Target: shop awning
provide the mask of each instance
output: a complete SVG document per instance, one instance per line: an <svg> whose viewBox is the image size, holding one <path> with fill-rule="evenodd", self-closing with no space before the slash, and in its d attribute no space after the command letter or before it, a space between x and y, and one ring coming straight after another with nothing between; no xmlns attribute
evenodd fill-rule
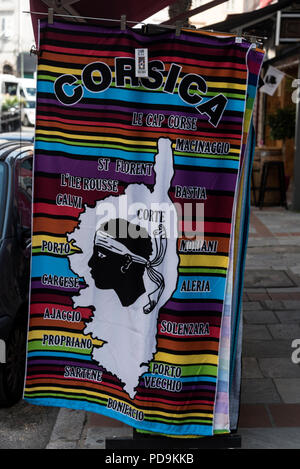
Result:
<svg viewBox="0 0 300 469"><path fill-rule="evenodd" d="M234 31L256 25L262 22L271 17L278 11L288 7L296 1L294 0L279 0L278 2L272 5L267 6L254 11L240 14L228 15L224 21L217 23L212 24L207 27L216 31Z"/></svg>
<svg viewBox="0 0 300 469"><path fill-rule="evenodd" d="M95 1L87 0L50 0L46 1L40 0L30 0L30 11L47 13L49 8L53 8L55 13L94 18L107 18L118 19L125 13L128 21L141 22L157 12L175 2L175 0L121 0L105 1L99 0ZM37 43L38 19L45 18L45 15L31 14L34 33ZM79 19L73 19L77 21L82 21Z"/></svg>

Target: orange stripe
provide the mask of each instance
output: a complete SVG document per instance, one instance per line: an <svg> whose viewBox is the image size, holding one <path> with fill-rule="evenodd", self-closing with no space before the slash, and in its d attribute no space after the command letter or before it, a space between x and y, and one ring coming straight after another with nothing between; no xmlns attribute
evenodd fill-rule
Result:
<svg viewBox="0 0 300 469"><path fill-rule="evenodd" d="M200 412L204 410L212 412L213 410L213 406L206 404L198 405L200 404L190 404L188 405L185 403L181 406L177 404L171 405L173 404L168 404L157 402L154 399L151 403L153 407L161 408L163 410L167 409L168 410L174 411L178 410L179 412L182 411L186 410L188 411L195 410L198 412ZM151 406L150 405L149 401L140 401L139 399L135 399L134 401L134 405L138 407L138 406L142 408L148 408Z"/></svg>
<svg viewBox="0 0 300 469"><path fill-rule="evenodd" d="M137 407L142 408L150 409L150 405L151 406L163 409L161 410L180 411L186 410L190 411L195 410L200 413L202 410L211 411L213 410L213 406L208 404L187 404L185 403L181 406L177 404L168 404L154 401L150 403L148 400L143 401L135 398L132 402L132 405ZM82 380L74 381L76 380L71 380L52 378L32 378L28 377L26 381L28 385L27 388L27 392L30 392L30 384L34 384L36 387L40 384L48 384L49 386L60 385L66 386L67 383L70 383L70 387L75 386L80 387L84 387L96 389L103 392L107 391L108 386L105 386L105 391L102 390L103 385L97 383L85 382ZM126 393L122 393L112 388L109 388L111 393L120 397L120 399L127 401L128 397ZM66 390L63 387L62 392ZM47 391L47 388L44 389Z"/></svg>
<svg viewBox="0 0 300 469"><path fill-rule="evenodd" d="M40 318L31 316L30 323L30 327L38 327L44 330L47 326L50 327L54 326L58 328L65 328L69 325L69 332L71 332L74 330L78 330L82 331L85 326L85 324L83 321L79 322L70 322L59 320L53 320Z"/></svg>
<svg viewBox="0 0 300 469"><path fill-rule="evenodd" d="M63 220L48 219L43 217L39 217L34 219L33 226L33 231L36 232L44 231L49 232L55 234L64 234L69 231L72 232L78 226L78 221L67 220Z"/></svg>
<svg viewBox="0 0 300 469"><path fill-rule="evenodd" d="M36 386L43 383L50 386L59 385L69 386L70 388L75 387L82 387L88 389L86 390L96 389L97 391L105 393L109 389L111 393L118 396L122 399L127 399L127 394L121 391L121 392L115 389L108 386L103 386L103 384L99 382L99 383L92 382L79 379L78 380L68 379L70 378L65 379L53 378L49 377L45 378L32 378L28 377L27 382L29 385L30 382ZM28 391L30 391L30 387L28 386ZM67 392L64 388L62 391Z"/></svg>
<svg viewBox="0 0 300 469"><path fill-rule="evenodd" d="M215 237L204 237L204 238L206 242L211 241L217 241L218 243L218 247L217 252L228 252L229 246L229 238ZM180 245L181 239L186 240L190 240L190 238L185 237L181 237L183 238L178 239L178 251L180 247ZM195 253L193 254L197 254L199 253Z"/></svg>
<svg viewBox="0 0 300 469"><path fill-rule="evenodd" d="M60 63L64 64L69 63L73 63L85 65L99 60L114 68L114 59L110 59L106 57L98 57L96 56L90 57L62 55L43 51L43 59L56 62L56 66ZM247 71L232 70L219 68L214 69L191 66L187 64L183 64L183 69L184 73L192 73L209 75L214 76L221 76L225 78L227 74L227 76L240 78L245 79L247 76ZM170 67L171 63L166 63L165 70L168 71ZM82 74L80 70L78 70L78 74ZM45 71L42 71L41 74L46 73Z"/></svg>
<svg viewBox="0 0 300 469"><path fill-rule="evenodd" d="M179 341L173 341L168 339L164 339L158 338L158 350L160 347L162 348L174 351L190 351L199 350L199 355L201 349L206 350L214 351L218 351L219 347L218 342L211 341L191 342L183 340Z"/></svg>
<svg viewBox="0 0 300 469"><path fill-rule="evenodd" d="M76 132L76 131L83 132L83 131L87 134L90 132L106 134L114 134L120 137L120 128L111 126L107 127L76 125L65 124L60 122L50 121L38 119L36 125L40 128L45 128L49 131L51 127ZM123 124L122 129L122 136L128 135L127 136L137 137L146 139L157 138L157 133L151 132L146 128L138 130L129 130L125 129ZM170 138L170 131L164 133L160 131L158 136L163 137ZM206 137L204 141L214 142L215 138ZM236 144L236 140L232 139L227 139L225 140L232 144Z"/></svg>

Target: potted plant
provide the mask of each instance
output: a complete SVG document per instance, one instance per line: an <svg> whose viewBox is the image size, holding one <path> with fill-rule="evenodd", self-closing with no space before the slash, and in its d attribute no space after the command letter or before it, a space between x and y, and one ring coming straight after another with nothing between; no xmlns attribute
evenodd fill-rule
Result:
<svg viewBox="0 0 300 469"><path fill-rule="evenodd" d="M296 114L295 107L290 106L283 108L278 108L275 113L269 115L267 119L267 123L270 127L270 135L273 140L281 140L285 141L285 139L293 138L295 134L295 122Z"/></svg>
<svg viewBox="0 0 300 469"><path fill-rule="evenodd" d="M284 108L279 108L272 114L267 117L267 123L270 128L270 137L274 140L282 140L282 154L285 162L286 152L286 140L295 137L296 111L295 106L288 106ZM289 185L290 176L285 175L286 190Z"/></svg>

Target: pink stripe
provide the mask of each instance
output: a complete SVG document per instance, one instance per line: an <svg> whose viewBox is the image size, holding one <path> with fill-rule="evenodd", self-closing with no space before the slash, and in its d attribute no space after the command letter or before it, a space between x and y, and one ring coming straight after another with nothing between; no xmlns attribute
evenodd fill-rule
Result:
<svg viewBox="0 0 300 469"><path fill-rule="evenodd" d="M231 224L229 223L207 222L205 222L204 227L204 233L209 232L230 234L231 230ZM194 231L196 227L194 222L188 221L183 221L179 222L179 227L181 231Z"/></svg>
<svg viewBox="0 0 300 469"><path fill-rule="evenodd" d="M197 400L190 401L188 404L187 402L177 401L172 399L171 401L166 399L158 398L151 396L152 401L165 403L173 405L183 406L185 407L189 405L189 404L192 405L196 404L205 405L205 404L211 406L213 405L213 401ZM139 401L149 401L149 397L137 396L136 395L136 400ZM201 412L201 408L200 407L199 412Z"/></svg>
<svg viewBox="0 0 300 469"><path fill-rule="evenodd" d="M34 213L45 214L57 215L66 216L78 217L80 213L84 211L83 209L77 209L72 207L62 206L57 206L52 204L40 203L35 203L34 206Z"/></svg>
<svg viewBox="0 0 300 469"><path fill-rule="evenodd" d="M113 126L112 123L104 122L100 123L98 122L84 121L64 119L58 117L37 115L37 125L39 124L38 120L52 121L66 123L72 125L80 125L88 127L92 126L105 127L112 128L112 127L132 130L132 126L118 123ZM144 131L148 133L160 133L164 131L169 134L173 134L178 135L178 129L171 129L167 126L165 129L161 128L155 128L150 126L146 127L144 126L140 126L134 129L138 132L140 131ZM235 135L237 134L229 134L225 135L219 135L218 138L231 139L241 140ZM215 137L215 134L211 134L208 132L198 132L199 136L211 137ZM195 135L194 131L184 130L184 135ZM145 134L145 138L147 137Z"/></svg>
<svg viewBox="0 0 300 469"><path fill-rule="evenodd" d="M98 51L83 49L63 48L61 47L47 45L48 46L41 46L40 49L41 50L57 52L65 54L73 54L79 56L79 55L90 56L94 61L97 57L94 53ZM116 54L116 56L129 57L133 57L133 54L127 53L123 51L114 51L114 54ZM99 57L105 56L109 57L113 56L112 55L111 51L103 51L99 52ZM62 57L61 63L65 64L65 58ZM58 63L58 60L55 61Z"/></svg>
<svg viewBox="0 0 300 469"><path fill-rule="evenodd" d="M205 335L197 334L192 336L195 337L201 337L201 338L209 340L211 338L219 338L220 334L220 327L216 327L210 326L210 333L209 335ZM178 335L170 333L165 332L161 333L161 329L159 332L162 334L162 340L165 339L174 337L178 337ZM190 340L191 335L186 335L182 334L184 335L180 335L180 339L185 340L183 339ZM211 355L211 353L207 352L206 355ZM191 353L196 353L196 352L191 350Z"/></svg>
<svg viewBox="0 0 300 469"><path fill-rule="evenodd" d="M214 62L195 60L188 58L177 57L171 56L158 56L154 58L157 60L164 60L164 62L168 62L172 63L177 62L195 66L207 68L212 67L216 67L216 65L221 65L217 62ZM57 52L65 54L69 54L90 56L93 60L98 57L94 53L98 51L89 51L85 49L62 48L60 47L47 45L47 47L40 46L42 50ZM228 68L228 76L232 76L235 68L238 70L247 70L247 66L243 64L235 64L232 62L222 62L222 69ZM133 58L135 55L122 51L114 51L114 55L117 56L128 57ZM101 51L101 57L111 57L111 51ZM65 66L65 61L63 56L61 61ZM223 75L224 80L227 75ZM81 72L78 70L78 74ZM239 65L235 67L234 65ZM58 59L56 62L58 63Z"/></svg>

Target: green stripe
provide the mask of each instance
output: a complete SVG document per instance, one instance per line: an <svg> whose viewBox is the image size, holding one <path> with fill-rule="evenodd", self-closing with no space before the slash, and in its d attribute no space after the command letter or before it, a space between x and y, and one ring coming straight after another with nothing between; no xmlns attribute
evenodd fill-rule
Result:
<svg viewBox="0 0 300 469"><path fill-rule="evenodd" d="M179 268L179 272L182 273L211 273L222 274L226 274L227 270L228 269L214 268L203 268L187 267L181 268Z"/></svg>
<svg viewBox="0 0 300 469"><path fill-rule="evenodd" d="M199 157L215 159L220 159L225 160L223 159L230 160L239 160L240 156L234 156L216 155L202 154L198 153L180 152L176 150L174 151L174 155L180 156L195 157Z"/></svg>
<svg viewBox="0 0 300 469"><path fill-rule="evenodd" d="M79 355L90 355L93 348L93 346L89 349L81 349L74 347L56 346L52 346L42 345L42 340L37 339L33 339L28 341L28 351L47 351L64 352L75 353Z"/></svg>
<svg viewBox="0 0 300 469"><path fill-rule="evenodd" d="M32 253L37 254L42 252L43 254L48 253L46 254L50 256L54 254L46 250L44 251L41 250L41 247L37 247L32 249ZM79 253L79 251L71 250L68 254L67 256L74 254ZM66 257L66 254L62 254L59 256L63 257ZM57 253L56 255L53 257L57 257Z"/></svg>
<svg viewBox="0 0 300 469"><path fill-rule="evenodd" d="M182 369L181 370L181 377L196 377L201 375L202 377L209 376L216 377L218 372L217 365L207 365L203 364L205 365L191 365L177 366ZM149 371L153 373L153 367L154 363L161 363L159 362L151 362L150 364Z"/></svg>
<svg viewBox="0 0 300 469"><path fill-rule="evenodd" d="M144 420L146 421L157 422L161 422L171 424L177 424L175 423L182 424L189 424L187 423L196 424L204 423L207 424L211 424L213 419L212 418L202 419L204 418L199 418L199 419L196 417L192 419L191 418L183 419L168 418L153 416L149 416L145 415Z"/></svg>
<svg viewBox="0 0 300 469"><path fill-rule="evenodd" d="M31 398L40 398L38 397L46 398L53 397L58 399L62 398L74 400L74 397L78 398L75 400L95 402L100 405L104 405L106 408L107 402L107 400L103 400L86 396L84 395L70 394L64 393L59 391L55 393L49 392L33 392L27 391L24 393L24 397Z"/></svg>
<svg viewBox="0 0 300 469"><path fill-rule="evenodd" d="M244 99L246 92L246 90L240 90L240 94L236 89L234 93L224 91L229 88L224 88L223 95L228 98L239 99ZM127 83L123 88L138 91L140 90L144 92L154 92L152 91L160 92L164 92L163 86L155 90L151 90L141 85L137 87L134 87ZM201 97L205 96L209 96L214 97L216 94L216 92L208 92L205 94L191 88L190 90L190 94L196 94ZM38 79L41 80L50 81L54 82L57 78L52 76L42 74L38 74ZM78 79L74 84L75 85L82 84L82 80ZM115 88L115 82L111 82L110 88ZM178 87L175 87L174 92L178 94ZM77 74L73 75L77 77ZM223 90L220 88L220 92ZM81 71L80 74L81 77Z"/></svg>
<svg viewBox="0 0 300 469"><path fill-rule="evenodd" d="M103 144L100 139L98 142L92 143L81 143L81 141L78 141L66 140L62 138L55 138L41 137L41 136L36 138L37 141L43 141L57 143L61 143L72 146L76 146L101 148L105 148L118 149L126 151L137 152L142 152L155 153L156 151L155 147L152 148L154 149L148 149L141 146L142 147L130 147L130 143L128 142L127 146L118 145L104 144ZM98 146L101 145L100 147Z"/></svg>

